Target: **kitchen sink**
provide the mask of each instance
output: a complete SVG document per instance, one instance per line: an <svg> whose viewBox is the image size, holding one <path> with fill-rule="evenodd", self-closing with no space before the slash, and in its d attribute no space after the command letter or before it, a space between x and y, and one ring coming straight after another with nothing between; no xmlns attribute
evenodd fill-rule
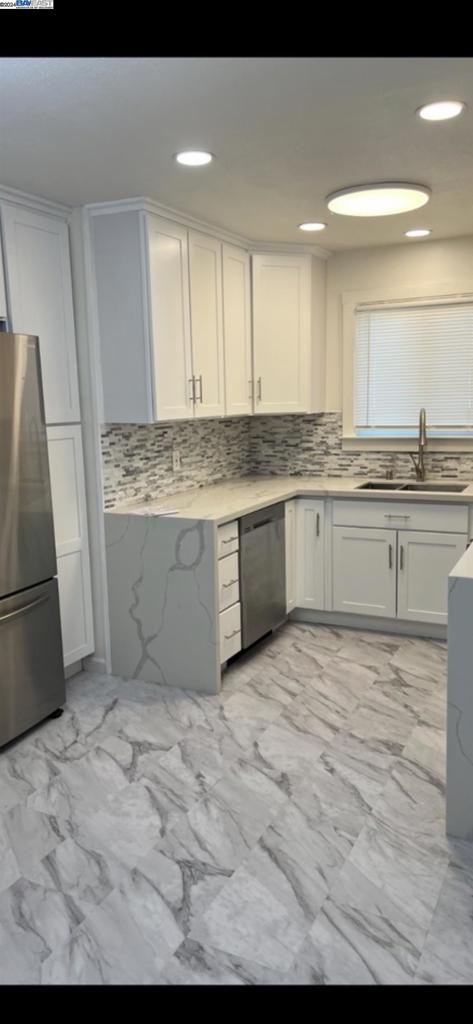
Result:
<svg viewBox="0 0 473 1024"><path fill-rule="evenodd" d="M441 493L461 493L465 491L468 485L469 484L458 484L448 483L443 484L415 482L399 486L400 491L426 492Z"/></svg>
<svg viewBox="0 0 473 1024"><path fill-rule="evenodd" d="M463 493L469 485L467 484L424 482L401 483L393 481L380 480L378 481L370 481L357 485L355 489L372 490L381 491L381 490L401 492L419 492L442 493Z"/></svg>
<svg viewBox="0 0 473 1024"><path fill-rule="evenodd" d="M355 490L356 489L381 490L391 490L396 491L401 489L403 487L400 484L392 481L380 480L382 481L370 481L356 486Z"/></svg>

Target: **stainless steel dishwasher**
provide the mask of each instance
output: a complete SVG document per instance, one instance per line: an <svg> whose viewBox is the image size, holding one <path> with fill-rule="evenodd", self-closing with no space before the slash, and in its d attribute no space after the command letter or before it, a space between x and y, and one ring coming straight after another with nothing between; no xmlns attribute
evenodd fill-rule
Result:
<svg viewBox="0 0 473 1024"><path fill-rule="evenodd" d="M240 518L240 574L242 629L242 646L244 650L267 633L281 624L287 618L286 603L285 555L285 526L284 503L279 503Z"/></svg>

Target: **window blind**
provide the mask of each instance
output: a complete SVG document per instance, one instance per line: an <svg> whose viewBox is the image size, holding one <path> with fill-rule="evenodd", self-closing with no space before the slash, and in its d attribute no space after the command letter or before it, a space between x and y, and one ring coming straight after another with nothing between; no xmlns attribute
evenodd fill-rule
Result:
<svg viewBox="0 0 473 1024"><path fill-rule="evenodd" d="M426 407L428 428L445 435L473 432L473 301L458 301L399 306L358 308L355 313L354 394L354 430L360 434L409 434L417 429L420 407Z"/></svg>

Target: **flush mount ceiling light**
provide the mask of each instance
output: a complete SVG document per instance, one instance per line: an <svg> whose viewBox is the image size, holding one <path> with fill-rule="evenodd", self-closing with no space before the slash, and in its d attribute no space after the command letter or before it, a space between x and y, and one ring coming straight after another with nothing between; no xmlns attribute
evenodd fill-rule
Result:
<svg viewBox="0 0 473 1024"><path fill-rule="evenodd" d="M412 229L405 232L405 236L411 238L418 238L427 236L431 234L431 229L420 228L418 229Z"/></svg>
<svg viewBox="0 0 473 1024"><path fill-rule="evenodd" d="M427 104L417 109L418 116L425 120L432 121L444 121L456 117L462 112L465 107L465 103L461 101L438 101Z"/></svg>
<svg viewBox="0 0 473 1024"><path fill-rule="evenodd" d="M187 166L196 167L203 166L210 163L213 159L213 155L206 151L192 151L185 151L175 154L175 159L179 164Z"/></svg>
<svg viewBox="0 0 473 1024"><path fill-rule="evenodd" d="M305 231L310 232L315 231L320 231L326 228L327 224L320 222L305 222L298 225L299 229Z"/></svg>
<svg viewBox="0 0 473 1024"><path fill-rule="evenodd" d="M385 216L399 214L416 209L422 206L429 200L430 190L426 186L402 182L383 182L348 187L334 192L325 199L330 211L340 215L366 217Z"/></svg>

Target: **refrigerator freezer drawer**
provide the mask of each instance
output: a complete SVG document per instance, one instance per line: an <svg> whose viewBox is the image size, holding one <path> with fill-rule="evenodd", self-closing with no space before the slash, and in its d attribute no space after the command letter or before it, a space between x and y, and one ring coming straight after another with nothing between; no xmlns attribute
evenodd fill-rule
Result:
<svg viewBox="0 0 473 1024"><path fill-rule="evenodd" d="M59 611L57 580L53 579L0 601L0 747L40 721L65 702L65 689Z"/></svg>

